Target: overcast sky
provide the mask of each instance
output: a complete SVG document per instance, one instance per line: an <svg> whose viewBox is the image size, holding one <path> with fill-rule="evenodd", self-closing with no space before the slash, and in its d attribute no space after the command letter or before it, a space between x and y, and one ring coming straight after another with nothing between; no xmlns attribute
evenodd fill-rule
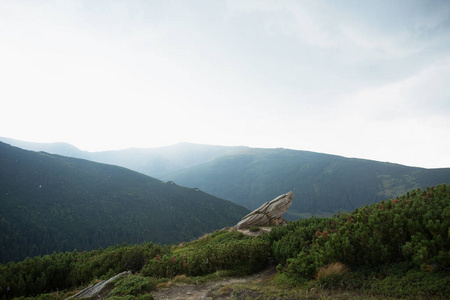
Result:
<svg viewBox="0 0 450 300"><path fill-rule="evenodd" d="M28 1L0 0L0 136L35 142L68 142L84 150L93 151L134 147L158 147L183 142L222 145L244 145L252 147L299 149L425 167L450 167L450 1L274 1L254 0L218 1L129 1Z"/></svg>

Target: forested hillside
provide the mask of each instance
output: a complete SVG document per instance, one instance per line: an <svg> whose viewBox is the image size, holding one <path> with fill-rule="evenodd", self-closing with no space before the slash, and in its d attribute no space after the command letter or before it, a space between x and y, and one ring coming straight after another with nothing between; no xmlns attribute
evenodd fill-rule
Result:
<svg viewBox="0 0 450 300"><path fill-rule="evenodd" d="M19 260L25 257L51 253L55 251L89 250L125 242L130 243L150 242L171 243L189 240L223 227L233 225L250 211L229 201L220 199L196 189L185 188L170 182L166 183L124 168L39 152L26 151L0 142L0 262L4 263L10 260Z"/></svg>
<svg viewBox="0 0 450 300"><path fill-rule="evenodd" d="M350 211L364 204L377 202L387 198L401 195L408 190L445 183L450 184L450 168L430 169L411 167L396 164L304 151L284 149L263 149L244 147L231 147L182 143L166 147L143 149L128 149L115 151L91 152L82 151L72 146L60 143L48 144L30 143L4 138L0 138L20 147L24 147L28 149L48 151L60 154L71 153L75 156L106 163L122 166L165 181L173 181L180 185L200 189L224 199L230 200L249 209L254 209L279 195L292 190L296 196L286 218L292 220L312 216L329 216L340 211Z"/></svg>
<svg viewBox="0 0 450 300"><path fill-rule="evenodd" d="M176 172L164 177L185 186L196 187L249 208L253 209L287 191L292 190L296 196L289 210L287 217L294 220L300 217L307 217L311 215L330 215L342 211L350 211L363 205L377 202L387 198L398 196L413 188L430 186L442 183L450 183L450 168L444 169L428 169L409 167L396 164L359 159L346 158L338 156L310 152L285 149L256 149L248 148L222 156L203 164Z"/></svg>
<svg viewBox="0 0 450 300"><path fill-rule="evenodd" d="M412 190L400 197L365 206L348 213L342 213L329 218L311 218L293 222L256 237L246 236L237 231L216 231L197 240L175 246L161 246L147 243L133 246L118 246L81 253L76 251L26 259L22 262L0 265L0 297L5 298L36 295L53 291L53 298L63 298L71 294L71 290L99 278L105 279L129 269L135 273L113 283L109 296L127 296L132 299L147 296L159 286L170 287L171 281L181 278L188 282L199 276L239 275L255 273L265 268L271 259L276 263L278 273L272 280L263 282L264 286L270 285L271 289L252 287L250 295L265 299L292 299L323 298L320 290L331 290L331 298L342 293L360 298L394 298L446 299L450 293L450 188L447 184L420 190ZM313 290L320 291L316 295Z"/></svg>

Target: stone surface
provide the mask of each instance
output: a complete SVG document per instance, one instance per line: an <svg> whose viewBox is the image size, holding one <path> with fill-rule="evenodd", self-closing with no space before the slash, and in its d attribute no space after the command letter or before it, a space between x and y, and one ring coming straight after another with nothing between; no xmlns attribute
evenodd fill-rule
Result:
<svg viewBox="0 0 450 300"><path fill-rule="evenodd" d="M72 299L79 298L84 298L95 297L100 294L105 287L111 282L115 279L121 276L131 275L130 274L132 273L130 271L126 271L116 275L113 277L107 280L105 280L87 288L83 290L71 297L68 298L74 298Z"/></svg>
<svg viewBox="0 0 450 300"><path fill-rule="evenodd" d="M281 195L269 202L267 202L260 207L244 217L236 226L237 229L245 229L249 228L253 226L265 226L286 224L287 222L282 218L285 213L288 209L292 203L292 200L294 196L293 191L285 194Z"/></svg>

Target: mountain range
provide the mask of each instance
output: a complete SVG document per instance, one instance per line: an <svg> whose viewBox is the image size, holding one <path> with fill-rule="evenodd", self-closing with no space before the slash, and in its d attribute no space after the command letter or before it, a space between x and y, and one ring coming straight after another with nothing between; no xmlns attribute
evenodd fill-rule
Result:
<svg viewBox="0 0 450 300"><path fill-rule="evenodd" d="M198 165L231 152L248 148L242 146L230 147L224 146L202 145L187 143L180 143L175 145L155 148L132 148L121 150L117 150L93 152L83 151L68 143L38 143L22 141L10 138L0 137L0 141L26 150L37 151L42 151L54 154L90 160L92 161L120 166L160 179L176 171Z"/></svg>
<svg viewBox="0 0 450 300"><path fill-rule="evenodd" d="M142 149L134 148L114 151L92 152L82 151L68 144L59 143L49 144L29 143L0 137L4 141L30 150L41 151L84 158L99 162L119 165L166 181L173 181L183 186L200 189L221 198L229 200L252 210L283 193L293 191L295 195L293 203L285 217L290 220L313 216L329 216L340 211L349 211L364 205L378 202L387 198L394 198L412 189L436 185L443 183L450 184L450 168L426 169L370 160L351 158L307 151L284 149L263 149L240 146L232 147L183 143L165 147Z"/></svg>
<svg viewBox="0 0 450 300"><path fill-rule="evenodd" d="M287 191L293 191L295 197L286 217L291 220L312 216L328 216L341 211L349 211L362 206L399 196L414 188L423 188L444 183L450 183L450 168L434 169L418 168L389 163L360 159L348 158L332 155L303 151L284 149L256 149L248 148L232 152L199 165L175 172L162 178L167 178L185 186L194 186L225 199L229 199L248 208L253 209Z"/></svg>
<svg viewBox="0 0 450 300"><path fill-rule="evenodd" d="M165 182L122 167L104 164L42 152L28 151L0 142L0 263L5 263L11 260L20 260L26 257L65 251L80 250L89 250L116 244L150 242L167 244L191 240L211 231L236 224L243 216L249 212L246 208L216 197L197 189L183 187L171 182Z"/></svg>

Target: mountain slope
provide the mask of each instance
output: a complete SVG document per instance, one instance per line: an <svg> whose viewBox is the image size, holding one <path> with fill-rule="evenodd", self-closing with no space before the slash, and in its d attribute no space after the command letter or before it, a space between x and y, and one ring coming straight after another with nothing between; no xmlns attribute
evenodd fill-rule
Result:
<svg viewBox="0 0 450 300"><path fill-rule="evenodd" d="M119 167L39 152L26 151L0 142L0 232L0 262L22 259L26 257L58 251L85 250L108 246L118 243L138 243L144 241L167 243L189 240L216 229L235 224L249 211L245 208L195 189L185 188L172 183L165 183L153 178Z"/></svg>
<svg viewBox="0 0 450 300"><path fill-rule="evenodd" d="M18 140L4 137L0 137L0 141L13 146L18 147L22 149L34 151L41 151L49 153L54 154L71 157L85 159L89 159L89 152L83 151L72 145L67 143L37 143Z"/></svg>
<svg viewBox="0 0 450 300"><path fill-rule="evenodd" d="M340 210L350 211L364 204L377 202L387 198L392 198L414 188L436 185L442 183L450 184L450 168L424 169L368 160L346 158L338 156L304 151L284 149L261 149L245 147L232 147L190 144L184 143L165 147L145 149L131 149L102 152L82 152L88 159L123 166L160 179L174 181L182 186L196 187L219 197L230 200L252 210L279 195L292 190L296 196L285 218L293 220L312 215L323 215L328 216ZM27 143L25 146L35 149L49 149L49 144ZM53 144L55 150L61 151L57 144ZM12 139L15 144L24 143Z"/></svg>
<svg viewBox="0 0 450 300"><path fill-rule="evenodd" d="M185 143L180 143L175 145L163 147L142 149L138 148L132 148L123 150L95 152L89 154L89 159L94 161L117 165L125 167L156 178L161 178L181 169L187 168L204 163L210 160L240 149L244 149L247 147L232 147L222 146L204 145Z"/></svg>
<svg viewBox="0 0 450 300"><path fill-rule="evenodd" d="M247 147L239 146L231 147L225 146L203 145L187 143L181 143L171 146L152 148L131 148L122 150L91 152L81 150L69 144L63 143L39 143L27 142L4 137L0 137L0 141L27 150L48 152L49 153L78 158L86 159L97 162L111 164L124 167L156 178L160 178L173 172L207 162L212 159L240 149L244 149Z"/></svg>
<svg viewBox="0 0 450 300"><path fill-rule="evenodd" d="M225 199L229 199L248 208L253 209L283 193L292 190L295 195L293 203L288 212L287 218L295 219L313 214L318 215L329 215L341 210L349 211L366 204L373 203L400 195L413 188L430 186L442 183L450 183L450 169L427 169L408 167L400 165L360 159L354 159L337 156L304 151L281 149L254 149L248 148L215 159L201 165L182 170L164 178L186 186L194 186Z"/></svg>

